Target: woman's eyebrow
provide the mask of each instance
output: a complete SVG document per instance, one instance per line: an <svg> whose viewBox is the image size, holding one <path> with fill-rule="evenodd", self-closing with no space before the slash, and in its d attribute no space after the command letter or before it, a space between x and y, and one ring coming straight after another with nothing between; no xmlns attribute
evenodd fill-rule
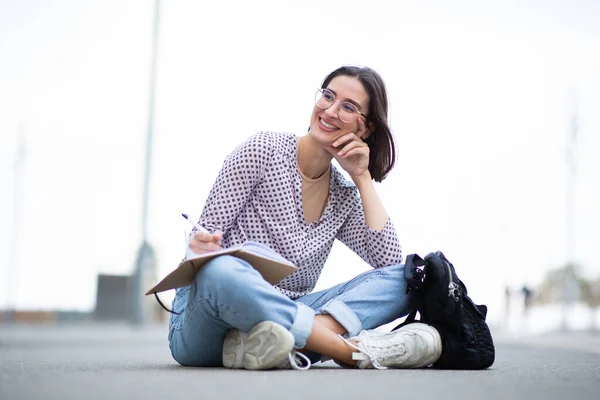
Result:
<svg viewBox="0 0 600 400"><path fill-rule="evenodd" d="M360 110L362 110L362 106L357 102L351 99L347 99L343 101L351 103L353 104Z"/></svg>
<svg viewBox="0 0 600 400"><path fill-rule="evenodd" d="M345 99L342 101L351 103L354 105L360 110L362 110L362 106L357 101L350 99ZM328 90L332 92L336 97L337 99L337 93L333 90L330 88L325 88Z"/></svg>

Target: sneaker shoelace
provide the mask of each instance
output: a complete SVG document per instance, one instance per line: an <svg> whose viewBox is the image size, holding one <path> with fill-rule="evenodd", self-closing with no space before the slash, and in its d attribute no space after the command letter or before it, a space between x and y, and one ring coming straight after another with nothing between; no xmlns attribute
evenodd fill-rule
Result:
<svg viewBox="0 0 600 400"><path fill-rule="evenodd" d="M388 368L381 365L380 361L390 356L396 356L406 354L406 348L403 343L399 343L375 350L374 351L371 342L371 338L365 330L359 333L357 340L359 344L358 347L342 336L339 335L345 343L359 352L353 354L353 359L358 360L366 359L362 355L369 359L374 368L382 370Z"/></svg>
<svg viewBox="0 0 600 400"><path fill-rule="evenodd" d="M305 355L300 352L295 351L297 350L292 350L288 355L289 361L292 368L298 370L308 370L312 364L309 358Z"/></svg>

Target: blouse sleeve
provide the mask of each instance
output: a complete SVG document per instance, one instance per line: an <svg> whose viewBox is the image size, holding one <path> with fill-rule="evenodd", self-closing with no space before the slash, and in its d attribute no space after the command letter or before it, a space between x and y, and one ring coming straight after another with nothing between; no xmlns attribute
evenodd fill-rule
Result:
<svg viewBox="0 0 600 400"><path fill-rule="evenodd" d="M205 204L198 224L202 226L212 233L219 228L225 234L231 227L241 210L247 202L254 188L261 180L273 150L272 141L267 133L261 132L252 136L244 143L236 148L225 160Z"/></svg>
<svg viewBox="0 0 600 400"><path fill-rule="evenodd" d="M366 223L362 204L359 198L357 203L353 210L338 232L336 237L358 255L366 262L374 268L378 268L401 263L402 259L401 247L393 224L389 217L383 229L379 231L372 230Z"/></svg>

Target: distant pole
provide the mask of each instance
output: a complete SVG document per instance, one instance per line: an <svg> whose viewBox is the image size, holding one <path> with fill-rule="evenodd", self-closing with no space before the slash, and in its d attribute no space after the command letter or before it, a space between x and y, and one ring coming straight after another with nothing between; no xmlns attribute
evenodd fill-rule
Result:
<svg viewBox="0 0 600 400"><path fill-rule="evenodd" d="M575 195L576 173L577 162L576 161L576 150L578 130L578 120L577 97L576 91L573 88L569 94L569 129L567 134L566 155L567 170L566 179L566 219L565 242L566 264L565 271L563 277L563 291L562 330L568 330L567 317L568 309L575 291L573 274L575 249Z"/></svg>
<svg viewBox="0 0 600 400"><path fill-rule="evenodd" d="M9 261L7 266L6 295L7 300L6 305L5 322L14 322L16 309L16 282L15 277L19 268L19 256L20 240L21 222L23 199L24 177L25 179L24 171L26 159L26 136L22 125L19 125L17 149L13 166L14 171L13 176L13 187L12 222L9 252Z"/></svg>
<svg viewBox="0 0 600 400"><path fill-rule="evenodd" d="M154 265L154 252L148 240L148 214L152 159L152 152L154 129L155 89L159 26L160 16L160 0L155 0L155 8L151 63L150 86L145 158L142 203L142 240L138 251L134 276L133 305L132 322L137 325L142 325L144 321L143 295L144 275L148 272L148 268Z"/></svg>
<svg viewBox="0 0 600 400"><path fill-rule="evenodd" d="M575 188L577 162L576 159L576 148L578 132L578 115L576 91L571 92L571 108L570 123L567 146L567 227L566 250L567 260L570 264L574 262L575 246Z"/></svg>

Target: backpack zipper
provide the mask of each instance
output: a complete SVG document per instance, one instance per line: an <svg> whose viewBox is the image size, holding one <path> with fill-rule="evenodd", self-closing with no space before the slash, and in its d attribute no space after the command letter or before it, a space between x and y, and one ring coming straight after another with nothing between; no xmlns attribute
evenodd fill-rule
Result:
<svg viewBox="0 0 600 400"><path fill-rule="evenodd" d="M443 259L444 264L448 270L449 278L448 293L448 297L453 297L454 301L457 302L461 299L459 297L460 293L460 289L458 285L453 281L453 277L451 268L449 264L444 260Z"/></svg>

